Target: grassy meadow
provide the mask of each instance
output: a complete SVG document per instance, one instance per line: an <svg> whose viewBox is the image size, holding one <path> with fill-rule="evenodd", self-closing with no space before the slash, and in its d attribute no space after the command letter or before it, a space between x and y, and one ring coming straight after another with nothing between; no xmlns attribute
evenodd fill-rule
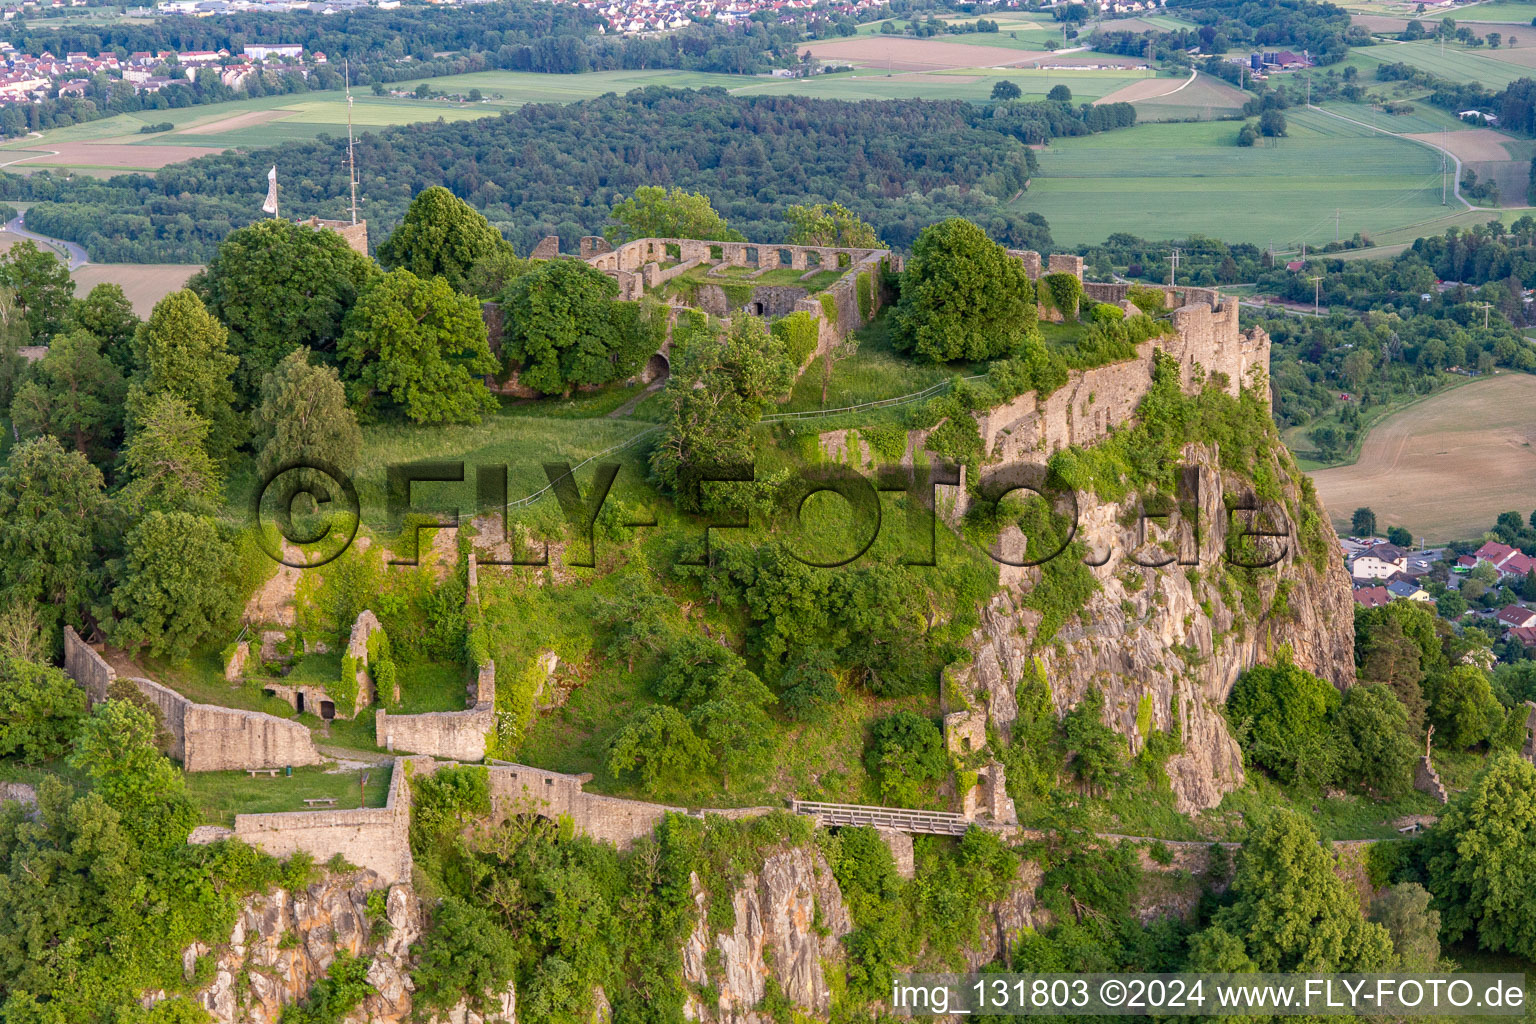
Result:
<svg viewBox="0 0 1536 1024"><path fill-rule="evenodd" d="M1335 208L1341 209L1340 230L1345 238L1357 231L1372 234L1425 221L1447 211L1440 204L1440 158L1427 147L1377 134L1313 111L1287 110L1289 136L1245 148L1236 146L1237 123L1149 124L1097 135L1057 140L1039 153L1041 172L1017 204L1046 216L1058 245L1097 242L1116 230L1151 238L1178 237L1190 232L1259 244L1333 241Z"/></svg>

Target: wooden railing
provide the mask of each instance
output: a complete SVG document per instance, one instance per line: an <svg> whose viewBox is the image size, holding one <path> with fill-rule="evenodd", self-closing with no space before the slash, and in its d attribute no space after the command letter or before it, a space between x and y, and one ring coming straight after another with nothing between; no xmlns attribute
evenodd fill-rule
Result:
<svg viewBox="0 0 1536 1024"><path fill-rule="evenodd" d="M791 810L795 813L813 817L823 826L867 826L911 833L950 835L963 835L974 822L960 814L873 806L840 804L798 800L791 802Z"/></svg>

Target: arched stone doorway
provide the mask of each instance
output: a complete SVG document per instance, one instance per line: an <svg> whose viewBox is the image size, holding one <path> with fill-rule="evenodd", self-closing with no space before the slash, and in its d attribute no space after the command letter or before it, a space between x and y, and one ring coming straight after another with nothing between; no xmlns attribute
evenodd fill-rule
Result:
<svg viewBox="0 0 1536 1024"><path fill-rule="evenodd" d="M641 382L646 384L665 379L670 374L670 365L666 356L658 352L652 355L647 361L641 375Z"/></svg>

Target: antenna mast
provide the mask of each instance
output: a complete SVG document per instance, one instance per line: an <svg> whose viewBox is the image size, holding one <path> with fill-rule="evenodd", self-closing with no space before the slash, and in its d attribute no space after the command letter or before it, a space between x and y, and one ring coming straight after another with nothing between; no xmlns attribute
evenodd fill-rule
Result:
<svg viewBox="0 0 1536 1024"><path fill-rule="evenodd" d="M351 221L354 226L358 223L357 214L357 183L353 137L352 116L352 107L353 99L350 92L350 73L349 58L344 62L346 96L348 116L348 138L349 182L351 198Z"/></svg>

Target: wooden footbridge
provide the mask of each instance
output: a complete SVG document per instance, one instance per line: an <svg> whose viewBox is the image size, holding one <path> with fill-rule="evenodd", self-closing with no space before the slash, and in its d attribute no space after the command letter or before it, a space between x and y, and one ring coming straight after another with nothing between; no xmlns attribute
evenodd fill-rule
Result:
<svg viewBox="0 0 1536 1024"><path fill-rule="evenodd" d="M791 802L791 812L811 817L824 827L845 826L865 826L916 834L963 835L975 822L960 814L884 807L795 800Z"/></svg>

